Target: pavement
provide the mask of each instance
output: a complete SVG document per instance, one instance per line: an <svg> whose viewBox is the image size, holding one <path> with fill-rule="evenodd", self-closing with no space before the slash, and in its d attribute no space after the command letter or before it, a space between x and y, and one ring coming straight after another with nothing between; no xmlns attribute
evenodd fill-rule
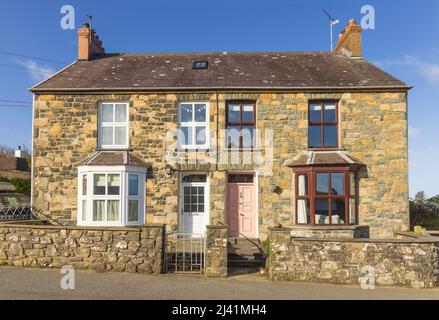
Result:
<svg viewBox="0 0 439 320"><path fill-rule="evenodd" d="M341 300L364 299L439 299L439 289L381 288L365 290L359 287L313 283L299 283L269 280L257 274L236 275L225 279L206 279L202 275L174 274L151 275L113 272L99 273L92 271L75 271L75 289L61 289L62 275L58 269L31 269L0 266L0 299L4 300L17 299L41 299L45 300L68 299L101 299L105 300L118 299L163 299L170 300L227 299L232 300L249 299L256 300L285 299L292 300L337 299Z"/></svg>

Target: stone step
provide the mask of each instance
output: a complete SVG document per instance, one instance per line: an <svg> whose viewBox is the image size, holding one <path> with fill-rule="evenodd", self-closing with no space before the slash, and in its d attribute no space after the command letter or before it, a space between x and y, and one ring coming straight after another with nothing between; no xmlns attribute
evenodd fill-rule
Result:
<svg viewBox="0 0 439 320"><path fill-rule="evenodd" d="M246 267L255 268L259 268L264 266L264 261L254 260L256 261L246 260L232 260L234 261L229 260L228 263L228 267L231 268L241 268L243 267L248 268Z"/></svg>
<svg viewBox="0 0 439 320"><path fill-rule="evenodd" d="M244 253L228 253L228 256L229 260L238 259L249 259L256 260L254 259L264 260L265 258L265 254L261 253L250 253L246 252Z"/></svg>
<svg viewBox="0 0 439 320"><path fill-rule="evenodd" d="M228 238L228 243L231 245L243 245L248 244L250 245L261 246L261 242L259 239L255 238L256 239L248 238Z"/></svg>

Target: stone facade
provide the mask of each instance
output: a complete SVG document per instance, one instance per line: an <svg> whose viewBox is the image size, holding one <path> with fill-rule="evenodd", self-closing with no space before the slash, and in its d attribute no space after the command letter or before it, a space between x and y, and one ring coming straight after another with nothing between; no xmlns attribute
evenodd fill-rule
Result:
<svg viewBox="0 0 439 320"><path fill-rule="evenodd" d="M35 267L52 267L59 268L65 265L70 265L77 269L89 269L99 271L118 271L148 273L162 273L163 262L164 225L149 225L133 228L90 228L46 226L15 224L0 224L0 263L12 266Z"/></svg>
<svg viewBox="0 0 439 320"><path fill-rule="evenodd" d="M228 248L227 250L228 237L227 226L217 225L209 225L206 227L205 252L205 260L204 273L206 277L219 278L223 278L227 277L228 271Z"/></svg>
<svg viewBox="0 0 439 320"><path fill-rule="evenodd" d="M102 101L129 101L129 144L133 152L152 165L152 171L146 182L146 222L166 224L169 229L175 229L178 223L179 201L179 176L182 171L203 171L208 173L210 178L210 223L225 222L225 193L226 171L251 171L255 169L255 164L217 164L206 160L206 152L187 152L187 157L199 161L173 165L177 170L170 176L165 173L164 167L177 152L173 145L177 141L167 138L167 131L177 129L178 101L210 101L210 125L211 139L215 139L217 132L226 128L226 100L256 100L256 127L264 132L269 128L273 134L272 149L263 150L262 157L272 152L272 162L258 176L258 206L259 238L265 238L269 227L278 225L289 226L294 225L294 187L292 170L281 165L288 159L307 149L308 131L308 103L310 99L339 99L340 139L340 148L363 162L367 165L367 173L360 179L359 210L359 224L369 226L371 238L393 238L393 231L405 231L409 228L408 201L407 121L406 92L298 93L278 93L260 92L250 93L228 92L184 93L162 93L127 94L35 94L33 145L33 204L61 223L75 224L77 212L77 165L97 149L98 103ZM217 150L225 150L225 139L219 139Z"/></svg>
<svg viewBox="0 0 439 320"><path fill-rule="evenodd" d="M270 252L268 265L270 278L281 280L316 282L324 282L340 284L361 285L361 279L366 275L361 271L365 267L369 266L375 269L375 284L383 286L400 286L418 288L430 288L439 286L439 240L434 238L402 240L362 239L344 240L340 239L292 238L288 228L282 229L272 229L270 233Z"/></svg>

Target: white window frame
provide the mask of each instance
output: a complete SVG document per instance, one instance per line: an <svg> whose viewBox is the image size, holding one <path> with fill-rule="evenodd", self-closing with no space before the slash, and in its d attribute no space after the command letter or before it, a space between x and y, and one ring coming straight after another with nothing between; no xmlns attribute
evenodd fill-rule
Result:
<svg viewBox="0 0 439 320"><path fill-rule="evenodd" d="M147 168L131 166L80 166L78 169L78 191L77 226L88 226L113 227L126 226L141 225L145 223L145 198L146 194L145 185ZM120 174L120 190L119 195L94 195L93 185L94 174L106 174L106 185L108 174ZM93 221L93 200L105 200L105 211L104 218L106 218L107 204L107 200L119 200L120 215L118 221ZM135 199L139 201L138 210L138 221L128 221L128 199ZM138 196L128 196L128 174L134 174L138 175ZM85 174L87 177L87 194L83 195L82 179ZM82 200L86 200L86 206L85 221L83 218Z"/></svg>
<svg viewBox="0 0 439 320"><path fill-rule="evenodd" d="M98 118L98 144L101 149L127 149L129 145L129 103L122 101L103 101L99 103ZM126 144L122 145L116 145L115 142L116 132L115 127L126 127ZM115 119L116 116L115 107L116 104L120 104L125 105L126 111L126 122L116 122ZM113 105L113 122L106 122L102 121L103 114L102 109L103 105L108 105L106 104ZM103 127L109 127L113 128L113 144L109 145L103 145Z"/></svg>
<svg viewBox="0 0 439 320"><path fill-rule="evenodd" d="M180 102L178 105L178 147L181 149L209 149L210 135L209 127L210 117L210 109L209 102L199 101L193 102ZM199 122L195 121L195 104L204 104L206 107L206 122ZM181 109L182 105L192 105L192 121L188 122L181 122ZM192 128L192 138L193 144L182 144L181 131L181 127L188 127ZM205 127L206 133L206 139L205 144L201 145L196 145L196 127Z"/></svg>

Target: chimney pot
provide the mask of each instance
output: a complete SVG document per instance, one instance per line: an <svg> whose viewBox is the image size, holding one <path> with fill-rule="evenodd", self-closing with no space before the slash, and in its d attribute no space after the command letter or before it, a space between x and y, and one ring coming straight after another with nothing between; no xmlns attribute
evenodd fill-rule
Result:
<svg viewBox="0 0 439 320"><path fill-rule="evenodd" d="M362 43L361 38L362 28L358 25L356 23L355 19L350 19L346 27L339 36L339 40L334 52L342 53L351 57L362 57Z"/></svg>
<svg viewBox="0 0 439 320"><path fill-rule="evenodd" d="M90 26L88 23L84 23L82 28L78 29L78 60L90 60L96 57L105 53L105 51L102 45L102 42L100 42L95 34L95 30L90 28Z"/></svg>

